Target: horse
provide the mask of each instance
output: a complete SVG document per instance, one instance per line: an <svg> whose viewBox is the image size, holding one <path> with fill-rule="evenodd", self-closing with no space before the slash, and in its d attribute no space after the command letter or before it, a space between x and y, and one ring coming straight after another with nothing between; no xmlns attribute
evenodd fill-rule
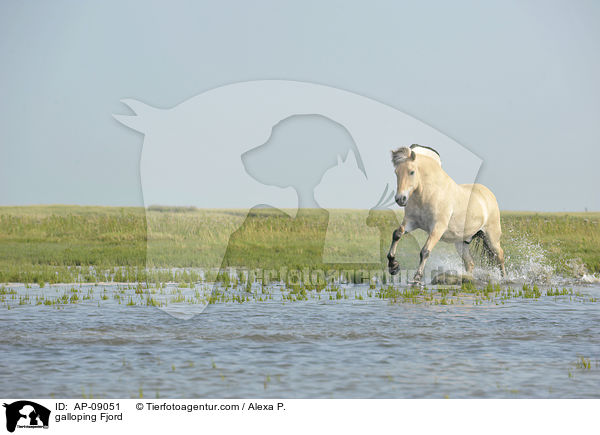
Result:
<svg viewBox="0 0 600 435"><path fill-rule="evenodd" d="M500 245L501 229L499 208L494 194L486 187L480 184L457 184L442 168L439 153L432 148L416 144L409 147L402 147L392 151L392 161L397 179L397 189L395 200L398 205L405 208L404 218L400 226L393 232L392 241L387 257L390 275L396 275L401 267L395 259L396 248L402 236L416 229L422 229L428 233L428 237L420 252L420 262L413 279L415 283L421 283L426 262L432 250L440 240L454 243L457 250L463 261L467 274L473 274L474 262L468 247L474 238L483 239L484 250L496 261L501 273L505 278L504 252Z"/></svg>

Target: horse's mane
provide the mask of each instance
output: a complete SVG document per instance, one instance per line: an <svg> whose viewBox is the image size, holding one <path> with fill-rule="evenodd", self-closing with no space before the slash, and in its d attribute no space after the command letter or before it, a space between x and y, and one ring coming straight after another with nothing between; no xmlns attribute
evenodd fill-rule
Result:
<svg viewBox="0 0 600 435"><path fill-rule="evenodd" d="M434 149L430 147L417 144L413 144L409 147L402 147L392 152L392 161L395 166L404 161L410 158L412 152L415 152L415 154L423 155L432 158L438 162L441 167L441 159L439 153Z"/></svg>

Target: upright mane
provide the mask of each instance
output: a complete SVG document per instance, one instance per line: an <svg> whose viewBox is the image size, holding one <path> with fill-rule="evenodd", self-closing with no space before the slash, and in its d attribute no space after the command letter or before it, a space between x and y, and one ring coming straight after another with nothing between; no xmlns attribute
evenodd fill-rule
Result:
<svg viewBox="0 0 600 435"><path fill-rule="evenodd" d="M441 159L439 153L434 149L430 147L417 144L413 144L409 147L402 147L392 151L392 160L394 167L412 157L411 156L412 151L416 154L426 156L434 159L441 167Z"/></svg>
<svg viewBox="0 0 600 435"><path fill-rule="evenodd" d="M412 144L409 149L413 150L416 154L418 154L430 157L437 161L441 167L441 157L440 155L434 148L417 144Z"/></svg>

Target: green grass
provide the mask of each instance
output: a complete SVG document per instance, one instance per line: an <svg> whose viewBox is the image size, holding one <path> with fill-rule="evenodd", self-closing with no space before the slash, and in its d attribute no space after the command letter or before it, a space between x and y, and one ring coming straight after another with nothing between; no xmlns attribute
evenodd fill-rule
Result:
<svg viewBox="0 0 600 435"><path fill-rule="evenodd" d="M142 208L64 206L32 206L28 207L0 207L0 282L61 282L114 280L119 281L137 281L147 279L146 267L153 269L173 267L209 269L230 266L269 269L291 268L380 269L385 268L385 255L393 230L402 218L400 212L383 211L335 210L329 213L317 210L301 210L295 220L278 211L269 209L254 209L245 221L242 211L155 207L145 212ZM538 213L504 212L502 216L504 248L509 258L515 259L523 255L523 241L541 245L548 259L562 273L577 273L578 264L595 273L600 272L600 213ZM420 247L425 237L421 231L401 240L398 256L405 269L416 267ZM379 245L379 262L369 263L334 261L350 253L359 257L368 254L365 244L368 239ZM177 279L183 283L193 282L197 277L191 272L183 272ZM333 261L323 262L326 233ZM158 271L159 279L168 279L169 271ZM439 249L454 249L439 245Z"/></svg>
<svg viewBox="0 0 600 435"><path fill-rule="evenodd" d="M579 262L586 267L589 272L600 273L600 212L576 213L542 213L502 212L502 220L504 239L508 242L506 247L510 250L511 246L510 241L520 235L525 235L532 241L538 242L544 248L549 259L552 263L557 265L559 272L568 272L577 267Z"/></svg>

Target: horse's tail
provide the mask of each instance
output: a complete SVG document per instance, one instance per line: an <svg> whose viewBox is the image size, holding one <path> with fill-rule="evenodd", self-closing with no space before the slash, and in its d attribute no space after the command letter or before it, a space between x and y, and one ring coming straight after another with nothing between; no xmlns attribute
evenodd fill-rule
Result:
<svg viewBox="0 0 600 435"><path fill-rule="evenodd" d="M489 266L493 264L494 255L485 238L484 233L481 229L473 236L472 243L473 249L476 256L481 258L483 264Z"/></svg>

